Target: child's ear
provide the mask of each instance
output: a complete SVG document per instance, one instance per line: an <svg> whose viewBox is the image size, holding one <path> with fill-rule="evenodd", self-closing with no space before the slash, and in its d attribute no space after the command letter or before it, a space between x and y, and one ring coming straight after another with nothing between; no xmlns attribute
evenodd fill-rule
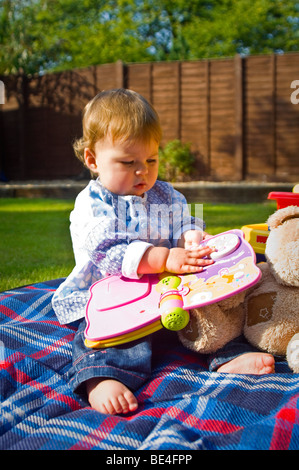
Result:
<svg viewBox="0 0 299 470"><path fill-rule="evenodd" d="M97 166L96 158L94 153L91 149L87 148L85 148L84 151L84 158L86 166L93 172L97 172L98 169Z"/></svg>

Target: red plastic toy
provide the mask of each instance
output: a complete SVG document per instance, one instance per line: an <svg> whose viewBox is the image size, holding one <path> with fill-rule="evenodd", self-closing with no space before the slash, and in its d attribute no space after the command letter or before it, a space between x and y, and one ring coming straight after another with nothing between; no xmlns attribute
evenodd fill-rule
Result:
<svg viewBox="0 0 299 470"><path fill-rule="evenodd" d="M289 192L270 192L268 195L268 199L273 199L277 201L277 210L288 206L293 205L299 206L299 193Z"/></svg>

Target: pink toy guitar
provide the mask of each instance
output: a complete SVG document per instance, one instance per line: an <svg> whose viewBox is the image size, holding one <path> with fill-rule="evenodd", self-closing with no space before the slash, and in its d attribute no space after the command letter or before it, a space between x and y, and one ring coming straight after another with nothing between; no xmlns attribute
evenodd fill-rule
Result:
<svg viewBox="0 0 299 470"><path fill-rule="evenodd" d="M86 316L85 343L87 347L96 348L104 348L113 346L137 339L154 332L163 327L176 331L184 328L189 322L188 310L222 300L252 286L259 280L261 273L255 263L255 254L251 246L247 243L241 230L230 230L202 242L201 244L215 247L217 251L213 252L210 256L215 262L198 274L174 275L167 273L160 275L144 275L138 280L133 280L119 276L112 276L98 281L90 287L90 296L86 309Z"/></svg>

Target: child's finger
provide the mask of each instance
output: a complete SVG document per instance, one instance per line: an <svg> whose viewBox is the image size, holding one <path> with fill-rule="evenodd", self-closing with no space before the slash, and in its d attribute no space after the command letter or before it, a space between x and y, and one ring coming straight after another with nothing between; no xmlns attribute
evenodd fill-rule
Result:
<svg viewBox="0 0 299 470"><path fill-rule="evenodd" d="M205 256L207 256L216 250L217 249L213 248L206 246L208 247L199 247L195 249L195 248L190 251L190 256L198 258L202 258Z"/></svg>
<svg viewBox="0 0 299 470"><path fill-rule="evenodd" d="M204 258L192 255L187 257L185 263L191 266L206 266L210 265L214 263L214 260L213 260L209 258Z"/></svg>
<svg viewBox="0 0 299 470"><path fill-rule="evenodd" d="M206 259L198 258L196 261L196 265L199 266L208 266L212 264L214 264L214 260L210 259L211 258Z"/></svg>
<svg viewBox="0 0 299 470"><path fill-rule="evenodd" d="M184 265L181 270L181 274L193 273L197 273L202 271L203 269L203 267L199 266Z"/></svg>

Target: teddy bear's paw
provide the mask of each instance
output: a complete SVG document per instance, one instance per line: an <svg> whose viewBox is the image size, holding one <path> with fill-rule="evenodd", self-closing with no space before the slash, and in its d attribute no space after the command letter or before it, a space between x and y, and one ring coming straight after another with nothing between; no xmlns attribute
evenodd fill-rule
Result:
<svg viewBox="0 0 299 470"><path fill-rule="evenodd" d="M292 338L288 344L287 351L287 361L289 366L295 373L299 373L299 332L292 337Z"/></svg>

